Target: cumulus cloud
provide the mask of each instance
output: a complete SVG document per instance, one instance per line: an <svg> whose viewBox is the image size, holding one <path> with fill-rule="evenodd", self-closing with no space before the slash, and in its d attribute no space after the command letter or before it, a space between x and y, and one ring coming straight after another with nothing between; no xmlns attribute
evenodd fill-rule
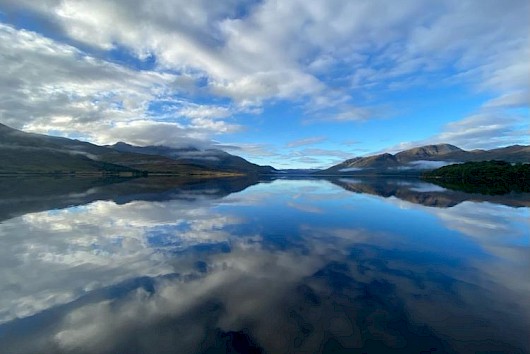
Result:
<svg viewBox="0 0 530 354"><path fill-rule="evenodd" d="M442 143L449 143L468 150L479 149L489 149L516 144L530 144L528 125L526 117L520 114L507 114L503 112L497 111L484 110L474 115L469 116L457 121L451 122L442 127L441 132L425 139L401 143L384 150L390 152L396 152L423 145Z"/></svg>
<svg viewBox="0 0 530 354"><path fill-rule="evenodd" d="M2 100L7 103L3 105L0 113L3 121L16 127L20 127L43 124L53 129L68 124L73 128L102 120L102 116L109 116L116 120L130 119L143 110L151 97L164 92L164 86L176 79L173 75L150 72L137 72L85 55L74 47L60 44L35 33L0 24L2 73Z"/></svg>
<svg viewBox="0 0 530 354"><path fill-rule="evenodd" d="M441 142L448 142L463 148L473 149L476 148L491 148L519 143L525 144L529 144L528 133L525 119L520 116L508 116L497 113L483 113L470 116L462 120L447 124L442 132L432 139Z"/></svg>
<svg viewBox="0 0 530 354"><path fill-rule="evenodd" d="M172 146L194 142L206 145L217 134L239 131L242 127L222 120L232 114L230 107L198 104L172 98L180 89L180 82L189 80L187 76L151 71L139 71L93 57L71 46L59 43L35 33L0 24L0 60L4 69L0 74L2 86L0 98L4 103L0 109L0 119L8 125L34 132L50 133L87 138L97 143L107 144L122 140L139 144L166 144ZM160 104L165 112L152 116L150 109L151 104Z"/></svg>
<svg viewBox="0 0 530 354"><path fill-rule="evenodd" d="M376 98L394 90L436 85L463 86L492 97L488 105L500 110L527 105L529 67L528 22L524 15L530 10L528 2L523 0L496 1L446 0L433 4L418 0L408 0L397 3L380 0L366 2L337 0L321 2L294 0L281 3L271 0L256 2L233 0L215 3L203 0L193 2L161 0L151 2L114 0L110 1L7 0L2 2L3 20L9 20L29 11L34 19L41 21L47 37L5 25L1 27L2 80L7 86L2 91L2 120L16 127L25 127L33 131L96 136L91 130L96 125L111 133L115 121L123 125L136 120L156 120L174 124L169 135L157 136L156 141L171 141L178 130L180 138L211 138L217 135L242 131L242 127L230 121L230 117L239 113L258 113L270 102L285 100L304 109L306 121L352 122L392 116L393 112ZM133 65L117 64L109 59L115 51L142 63L149 62L149 70L140 71ZM503 139L507 140L522 130L506 119ZM486 129L482 137L485 141L493 132ZM449 131L440 138L453 138ZM213 102L204 103L204 97L209 97ZM61 38L60 43L48 38Z"/></svg>
<svg viewBox="0 0 530 354"><path fill-rule="evenodd" d="M140 57L155 55L160 66L172 68L200 70L207 74L214 89L225 90L225 94L251 99L295 94L295 89L302 89L303 94L325 87L315 74L319 68L339 65L352 65L356 83L366 84L421 71L429 72L453 62L456 55L459 59L455 66L465 72L486 57L497 70L492 79L503 77L501 81L522 80L511 73L523 62L513 54L519 54L521 40L526 38L526 21L520 14L528 5L525 1L512 0L508 5L489 1L479 6L473 1L446 1L433 5L418 1L408 1L399 4L377 1L367 3L340 1L313 3L297 0L278 5L274 0L255 3L234 0L213 6L204 0L190 3L160 0L154 5L123 1L60 2L51 0L44 2L9 2L11 11L21 8L32 9L41 16L57 23L67 35L76 40L104 49L112 48L117 44L129 47ZM367 65L369 51L377 52L372 65ZM507 57L513 59L508 67L499 65ZM459 35L454 37L449 29L458 30Z"/></svg>
<svg viewBox="0 0 530 354"><path fill-rule="evenodd" d="M180 146L203 145L204 141L200 140L198 136L190 137L190 131L186 129L182 125L148 120L137 120L137 121L118 123L113 124L111 128L98 129L96 141L102 143L111 143L117 141L126 141L132 144L140 146L153 145Z"/></svg>

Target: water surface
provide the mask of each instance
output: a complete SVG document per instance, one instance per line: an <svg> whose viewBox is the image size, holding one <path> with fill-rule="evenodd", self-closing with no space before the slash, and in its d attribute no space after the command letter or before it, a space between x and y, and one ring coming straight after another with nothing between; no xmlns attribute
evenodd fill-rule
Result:
<svg viewBox="0 0 530 354"><path fill-rule="evenodd" d="M0 347L3 353L469 353L480 352L523 353L529 352L530 286L527 275L530 268L529 196L522 194L488 196L452 191L416 180L279 180L263 182L233 179L193 181L138 179L131 181L0 179Z"/></svg>

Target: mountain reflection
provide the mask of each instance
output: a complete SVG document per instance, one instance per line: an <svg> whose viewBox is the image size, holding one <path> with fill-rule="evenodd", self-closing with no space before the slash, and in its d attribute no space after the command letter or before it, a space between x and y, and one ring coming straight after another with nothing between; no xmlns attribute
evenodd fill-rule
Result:
<svg viewBox="0 0 530 354"><path fill-rule="evenodd" d="M257 178L231 178L211 179L163 177L155 178L70 178L66 177L54 178L50 177L20 178L0 178L0 221L16 216L32 212L54 209L60 209L76 205L83 205L99 200L111 200L121 204L136 200L157 201L176 199L192 200L198 197L211 198L221 198L231 193L238 192L258 182Z"/></svg>
<svg viewBox="0 0 530 354"><path fill-rule="evenodd" d="M499 352L522 353L529 350L526 334L530 317L530 305L523 300L530 294L526 273L529 266L528 207L512 208L503 198L501 204L464 200L432 203L443 208L426 208L417 194L445 193L426 184L394 183L400 187L350 184L366 192L350 193L324 180L282 180L263 185L240 181L171 184L167 181L154 183L138 180L94 186L67 193L62 204L48 194L40 199L55 209L21 215L23 208L0 224L0 345L8 353L52 352L57 353L341 353Z"/></svg>
<svg viewBox="0 0 530 354"><path fill-rule="evenodd" d="M477 193L469 193L459 190L452 190L430 183L424 182L418 179L366 178L368 179L342 178L334 178L329 181L351 192L369 194L385 197L394 197L414 203L432 207L440 207L444 208L454 206L465 201L486 202L484 201L516 207L530 207L530 193L509 193L497 195L492 195Z"/></svg>

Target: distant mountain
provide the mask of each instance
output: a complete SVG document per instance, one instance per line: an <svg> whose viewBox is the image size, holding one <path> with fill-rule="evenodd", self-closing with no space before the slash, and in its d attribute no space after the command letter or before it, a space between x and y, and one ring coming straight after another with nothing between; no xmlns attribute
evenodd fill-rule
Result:
<svg viewBox="0 0 530 354"><path fill-rule="evenodd" d="M437 145L430 145L414 148L397 153L395 157L400 163L421 160L436 160L438 157L458 154L464 152L465 154L465 151L453 145L447 144L439 144Z"/></svg>
<svg viewBox="0 0 530 354"><path fill-rule="evenodd" d="M0 174L40 174L44 173L67 174L142 174L146 172L150 174L197 175L247 174L255 172L254 165L243 160L254 167L250 170L239 169L237 171L230 166L226 167L222 165L222 160L215 164L205 164L193 163L197 160L180 160L154 153L150 154L124 151L119 151L110 147L101 146L77 140L23 132L0 124ZM233 160L237 160L234 155Z"/></svg>
<svg viewBox="0 0 530 354"><path fill-rule="evenodd" d="M331 167L325 170L317 172L317 174L330 175L365 175L404 174L418 175L427 170L432 170L449 164L473 161L480 161L499 160L509 162L517 162L530 163L530 146L515 145L491 150L477 150L467 151L450 144L439 144L435 145L428 145L410 149L394 154L385 153L371 156L353 158Z"/></svg>
<svg viewBox="0 0 530 354"><path fill-rule="evenodd" d="M320 169L282 169L278 170L276 170L277 175L296 176L308 176L320 171Z"/></svg>
<svg viewBox="0 0 530 354"><path fill-rule="evenodd" d="M273 173L277 170L270 166L261 166L250 162L238 156L232 155L224 151L217 149L209 149L201 150L195 147L175 148L164 146L145 146L143 147L131 145L123 142L119 142L109 147L116 151L149 155L154 155L163 156L171 159L183 164L190 164L218 170L237 172L242 172L246 174L266 174Z"/></svg>

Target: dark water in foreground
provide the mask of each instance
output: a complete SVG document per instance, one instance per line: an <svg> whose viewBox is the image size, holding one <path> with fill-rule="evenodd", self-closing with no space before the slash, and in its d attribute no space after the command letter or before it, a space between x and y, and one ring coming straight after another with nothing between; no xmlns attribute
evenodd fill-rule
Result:
<svg viewBox="0 0 530 354"><path fill-rule="evenodd" d="M0 180L0 353L481 353L529 353L530 297L530 246L529 195L516 194L492 197L451 191L415 180L360 181L356 180L280 180L264 183L235 180L198 182L162 180L136 180L111 184L86 180Z"/></svg>

